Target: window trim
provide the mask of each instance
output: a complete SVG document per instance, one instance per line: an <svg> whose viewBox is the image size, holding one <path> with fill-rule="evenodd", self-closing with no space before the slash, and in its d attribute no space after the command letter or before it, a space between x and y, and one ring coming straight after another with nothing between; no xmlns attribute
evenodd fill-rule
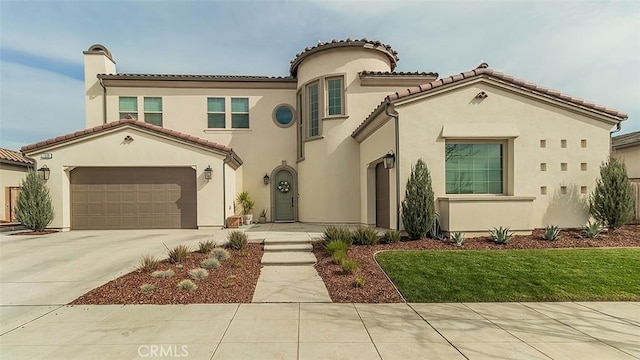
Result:
<svg viewBox="0 0 640 360"><path fill-rule="evenodd" d="M288 128L292 126L296 123L297 118L297 114L296 111L292 105L285 103L281 103L274 107L273 111L272 112L272 120L275 124L277 126L281 128ZM285 124L280 123L277 119L277 113L279 109L284 107L287 108L291 111L292 115L292 119L289 123Z"/></svg>
<svg viewBox="0 0 640 360"><path fill-rule="evenodd" d="M325 110L323 118L328 120L335 119L339 119L347 117L346 105L346 101L345 74L332 74L323 77L324 82L326 91L323 91L325 99ZM329 81L339 79L341 87L340 88L341 93L340 94L341 110L339 114L330 114L329 83Z"/></svg>
<svg viewBox="0 0 640 360"><path fill-rule="evenodd" d="M207 115L207 129L209 129L222 130L227 129L227 125L226 118L227 120L226 111L227 108L226 103L226 98L224 97L207 97L206 99ZM209 114L220 114L224 115L224 127L210 127L209 118ZM223 101L224 111L222 112L215 112L209 111L209 99L222 99Z"/></svg>
<svg viewBox="0 0 640 360"><path fill-rule="evenodd" d="M296 156L298 162L305 159L305 155L304 140L305 130L304 123L305 125L304 116L304 105L303 107L304 98L302 89L299 89L296 93L297 114L298 124L296 129L297 145L297 152Z"/></svg>
<svg viewBox="0 0 640 360"><path fill-rule="evenodd" d="M512 175L513 165L512 161L513 141L509 139L446 139L444 145L443 154L446 154L446 146L449 145L461 144L470 145L490 145L488 144L500 145L502 153L501 156L501 165L502 169L501 173L502 191L499 193L447 193L446 155L443 162L444 168L444 196L449 197L463 196L470 197L505 196L513 193L512 189L513 179Z"/></svg>
<svg viewBox="0 0 640 360"><path fill-rule="evenodd" d="M144 122L147 123L158 126L163 127L164 121L163 112L164 108L163 103L163 99L162 97L154 96L144 96L143 99L143 106ZM148 99L160 99L160 111L148 111L146 108L146 100ZM147 114L159 114L160 116L160 124L155 124L147 121Z"/></svg>

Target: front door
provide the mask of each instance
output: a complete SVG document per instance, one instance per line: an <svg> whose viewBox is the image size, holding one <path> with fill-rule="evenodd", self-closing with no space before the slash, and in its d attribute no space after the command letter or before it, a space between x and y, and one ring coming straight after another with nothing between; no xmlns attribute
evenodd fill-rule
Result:
<svg viewBox="0 0 640 360"><path fill-rule="evenodd" d="M274 187L274 198L275 202L274 221L294 221L295 217L295 195L297 192L294 185L294 176L287 170L281 170L276 174L275 179L272 183Z"/></svg>

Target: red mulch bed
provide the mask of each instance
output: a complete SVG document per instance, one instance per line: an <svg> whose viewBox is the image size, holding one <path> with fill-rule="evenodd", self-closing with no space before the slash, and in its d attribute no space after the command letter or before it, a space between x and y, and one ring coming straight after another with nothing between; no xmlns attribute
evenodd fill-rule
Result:
<svg viewBox="0 0 640 360"><path fill-rule="evenodd" d="M346 275L342 271L342 267L334 263L324 250L320 242L314 243L313 250L317 260L316 269L324 281L333 302L380 303L391 303L404 301L386 275L379 267L374 259L374 254L379 251L390 250L447 250L454 251L477 250L528 249L573 248L623 247L640 247L640 225L627 225L618 229L612 234L604 234L596 239L580 238L581 230L563 230L559 239L552 241L542 239L543 230L535 230L532 235L524 236L515 236L505 245L496 244L488 237L467 238L462 248L449 241L445 242L432 239L425 239L413 241L404 241L394 244L384 244L372 246L351 246L348 252L348 258L356 261L359 265L358 273ZM357 288L352 285L355 276L361 276L365 278L365 283L363 287Z"/></svg>
<svg viewBox="0 0 640 360"><path fill-rule="evenodd" d="M59 232L55 230L44 230L39 232L33 231L26 231L16 232L9 235L12 235L30 236L39 235L46 235L54 233L55 233Z"/></svg>
<svg viewBox="0 0 640 360"><path fill-rule="evenodd" d="M261 244L248 244L244 253L229 249L230 258L223 261L219 267L209 270L209 276L202 280L194 281L198 287L195 291L180 290L175 287L179 282L185 279L190 279L187 273L190 269L198 268L201 261L210 256L196 252L191 253L188 259L177 264L171 264L166 260L162 261L158 270L172 270L176 273L172 278L164 279L151 277L151 273L137 270L112 281L85 294L75 300L70 304L94 304L98 305L113 304L181 304L204 303L247 303L251 302L260 272L261 266L260 262L263 252ZM141 292L139 286L145 283L156 285L155 291L145 293Z"/></svg>

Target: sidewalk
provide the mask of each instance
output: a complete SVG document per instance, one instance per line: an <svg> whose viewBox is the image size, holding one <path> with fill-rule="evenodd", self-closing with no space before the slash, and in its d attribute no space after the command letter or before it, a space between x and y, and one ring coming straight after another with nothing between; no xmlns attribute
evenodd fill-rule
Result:
<svg viewBox="0 0 640 360"><path fill-rule="evenodd" d="M0 358L15 359L125 359L146 358L221 359L351 359L402 359L629 359L640 358L640 302L610 302L606 303L477 303L429 304L230 304L91 306L60 307L35 320L0 336Z"/></svg>

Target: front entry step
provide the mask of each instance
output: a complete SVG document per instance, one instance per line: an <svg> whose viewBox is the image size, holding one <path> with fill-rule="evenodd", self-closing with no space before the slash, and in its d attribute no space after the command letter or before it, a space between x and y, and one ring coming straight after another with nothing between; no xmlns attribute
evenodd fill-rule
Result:
<svg viewBox="0 0 640 360"><path fill-rule="evenodd" d="M294 252L298 251L303 252L312 252L312 245L307 241L306 243L294 244L271 244L265 243L264 248L264 252Z"/></svg>
<svg viewBox="0 0 640 360"><path fill-rule="evenodd" d="M316 263L316 258L312 252L286 251L280 252L265 252L262 257L261 264L270 266L275 265L312 265Z"/></svg>

